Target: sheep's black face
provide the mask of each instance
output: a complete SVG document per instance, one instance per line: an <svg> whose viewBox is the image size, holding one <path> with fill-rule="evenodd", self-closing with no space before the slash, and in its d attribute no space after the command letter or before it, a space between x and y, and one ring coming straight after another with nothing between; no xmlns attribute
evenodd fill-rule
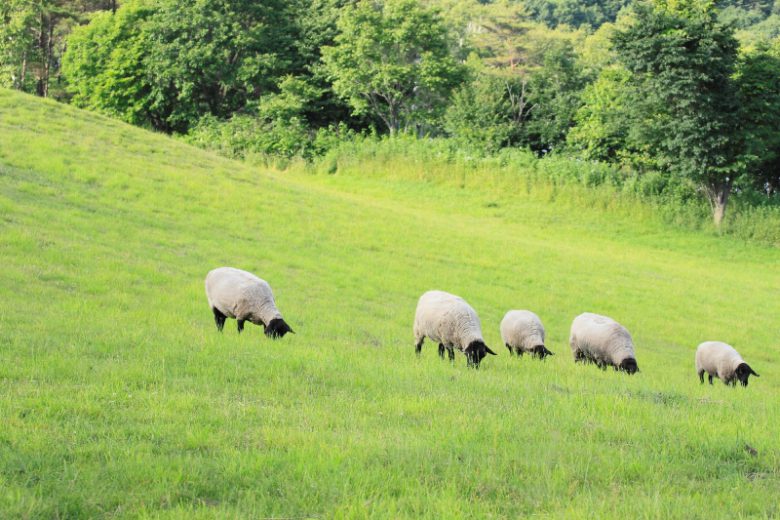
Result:
<svg viewBox="0 0 780 520"><path fill-rule="evenodd" d="M736 377L740 382L741 385L745 387L748 386L748 379L751 374L757 377L761 377L756 373L755 373L751 367L746 363L741 363L737 368L735 372Z"/></svg>
<svg viewBox="0 0 780 520"><path fill-rule="evenodd" d="M290 326L281 318L277 318L270 321L268 325L265 328L265 335L273 339L282 338L285 334L290 333L294 333Z"/></svg>
<svg viewBox="0 0 780 520"><path fill-rule="evenodd" d="M478 368L482 360L487 354L496 355L483 341L472 341L464 351L467 358L467 366L471 367Z"/></svg>
<svg viewBox="0 0 780 520"><path fill-rule="evenodd" d="M638 366L636 360L633 358L627 358L620 363L619 370L627 372L630 375L632 375L638 371Z"/></svg>
<svg viewBox="0 0 780 520"><path fill-rule="evenodd" d="M547 356L555 355L543 345L536 345L532 350L532 357L536 358L543 359Z"/></svg>

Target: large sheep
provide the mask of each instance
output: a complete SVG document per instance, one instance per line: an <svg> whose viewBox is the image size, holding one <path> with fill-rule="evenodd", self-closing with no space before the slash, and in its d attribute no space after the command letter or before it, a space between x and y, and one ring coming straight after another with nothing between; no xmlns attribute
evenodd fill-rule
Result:
<svg viewBox="0 0 780 520"><path fill-rule="evenodd" d="M271 288L267 282L248 272L230 267L221 267L208 272L205 281L205 288L208 301L213 313L218 330L222 331L225 321L227 317L236 319L239 333L243 330L245 320L264 327L265 335L274 339L294 332L284 320L275 305L273 294Z"/></svg>
<svg viewBox="0 0 780 520"><path fill-rule="evenodd" d="M633 341L628 331L621 325L608 317L590 313L585 313L576 317L571 325L570 344L575 362L592 362L604 370L608 366L612 366L616 369L632 374L638 371L638 366L635 358Z"/></svg>
<svg viewBox="0 0 780 520"><path fill-rule="evenodd" d="M466 355L468 366L479 367L481 361L487 354L496 355L485 343L482 336L480 321L476 312L466 301L459 297L442 291L429 291L420 296L415 315L414 330L416 353L420 353L425 337L439 344L439 354L443 359L445 347L448 351L450 360L454 360L454 347Z"/></svg>
<svg viewBox="0 0 780 520"><path fill-rule="evenodd" d="M514 352L519 356L528 353L541 359L554 354L545 347L545 331L540 319L535 313L527 310L510 310L505 315L500 325L500 329L502 340L512 356Z"/></svg>
<svg viewBox="0 0 780 520"><path fill-rule="evenodd" d="M759 377L732 346L722 342L714 341L708 341L700 344L697 349L695 354L696 370L702 384L704 383L704 372L708 373L709 384L713 384L713 377L717 377L726 384L734 386L738 379L743 387L748 385L748 379L751 374Z"/></svg>

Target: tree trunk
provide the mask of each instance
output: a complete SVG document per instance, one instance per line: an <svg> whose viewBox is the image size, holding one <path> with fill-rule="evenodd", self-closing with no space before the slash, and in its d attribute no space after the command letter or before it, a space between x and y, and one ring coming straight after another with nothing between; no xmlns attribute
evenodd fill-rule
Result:
<svg viewBox="0 0 780 520"><path fill-rule="evenodd" d="M41 63L41 59L45 62L46 50L47 45L45 41L47 33L44 21L44 14L42 10L39 17L39 24L38 43L37 41L39 61L37 69L37 76L36 95L43 97L45 93L44 88L44 72L45 64Z"/></svg>
<svg viewBox="0 0 780 520"><path fill-rule="evenodd" d="M49 22L49 27L47 39L47 45L45 54L44 75L43 97L48 97L51 69L51 65L53 57L53 38L54 22L50 17Z"/></svg>
<svg viewBox="0 0 780 520"><path fill-rule="evenodd" d="M729 179L709 189L710 195L710 200L713 211L713 221L716 227L719 228L725 216L726 209L732 186L732 181Z"/></svg>
<svg viewBox="0 0 780 520"><path fill-rule="evenodd" d="M21 69L21 75L19 80L18 89L24 91L26 83L27 67L27 49L23 53Z"/></svg>

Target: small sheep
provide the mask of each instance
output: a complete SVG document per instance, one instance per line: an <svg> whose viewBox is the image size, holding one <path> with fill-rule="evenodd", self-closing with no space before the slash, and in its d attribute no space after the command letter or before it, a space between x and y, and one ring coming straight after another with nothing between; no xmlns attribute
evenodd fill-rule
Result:
<svg viewBox="0 0 780 520"><path fill-rule="evenodd" d="M570 344L575 362L594 363L604 370L608 365L631 374L638 372L638 366L635 358L633 341L628 331L621 325L608 317L590 313L585 313L576 317L571 325Z"/></svg>
<svg viewBox="0 0 780 520"><path fill-rule="evenodd" d="M209 272L206 277L205 284L206 293L209 304L213 312L217 329L221 332L227 317L237 319L238 333L242 332L245 320L263 326L265 335L274 339L282 337L288 332L294 333L275 306L272 290L267 282L248 272L230 267L220 267Z"/></svg>
<svg viewBox="0 0 780 520"><path fill-rule="evenodd" d="M445 347L448 351L450 361L454 360L454 350L455 346L466 355L468 366L478 368L482 359L488 354L496 355L485 343L482 336L480 321L476 312L466 301L459 297L442 291L428 291L421 296L417 306L414 323L414 331L416 354L420 354L425 337L439 344L439 355L443 360Z"/></svg>
<svg viewBox="0 0 780 520"><path fill-rule="evenodd" d="M713 385L713 377L717 377L727 385L735 385L738 379L743 387L748 385L748 379L751 374L759 377L732 346L722 342L714 341L708 341L700 344L697 349L695 354L696 370L702 385L704 381L704 373L707 372L709 383Z"/></svg>
<svg viewBox="0 0 780 520"><path fill-rule="evenodd" d="M545 347L545 331L540 319L535 313L525 310L510 310L505 315L500 325L501 337L510 354L516 353L519 357L528 352L534 357L541 359L554 354Z"/></svg>

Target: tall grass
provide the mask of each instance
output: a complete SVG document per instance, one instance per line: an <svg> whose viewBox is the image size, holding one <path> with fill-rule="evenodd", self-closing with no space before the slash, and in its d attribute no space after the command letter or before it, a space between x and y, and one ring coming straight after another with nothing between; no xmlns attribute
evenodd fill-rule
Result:
<svg viewBox="0 0 780 520"><path fill-rule="evenodd" d="M700 231L710 235L718 234L780 247L780 205L767 199L764 204L757 204L757 198L735 194L731 199L727 218L719 230L712 224L711 209L696 185L683 179L672 179L653 172L641 175L614 165L562 156L538 157L526 150L507 148L496 154L485 155L476 150L461 147L456 141L448 139L418 139L409 135L392 138L354 138L340 143L312 163L301 161L286 163L281 166L321 173L360 176L370 175L430 182L500 195L504 197L533 198L550 202L571 210L584 207L613 212L625 218L638 219L656 219L670 226Z"/></svg>
<svg viewBox="0 0 780 520"><path fill-rule="evenodd" d="M518 183L509 168L462 170L464 189L444 171L382 162L382 144L371 161L350 157L331 175L271 171L217 156L162 136L45 100L0 89L0 427L0 518L647 518L778 517L780 478L779 249L671 227L651 219L628 220L585 205L591 192L572 184ZM411 326L417 297L433 287L463 295L479 312L486 341L500 354L484 361L480 371L468 370L460 354L454 364L439 360L430 342L415 357ZM228 264L255 272L272 283L279 308L296 333L273 343L252 325L238 336L233 320L218 334L204 295L203 278L211 267ZM641 372L634 377L573 364L567 343L570 320L585 309L612 315L632 330ZM761 375L747 389L700 385L693 368L693 349L706 338L732 342ZM498 323L509 308L530 308L542 316L554 356L544 362L509 357L501 346Z"/></svg>

